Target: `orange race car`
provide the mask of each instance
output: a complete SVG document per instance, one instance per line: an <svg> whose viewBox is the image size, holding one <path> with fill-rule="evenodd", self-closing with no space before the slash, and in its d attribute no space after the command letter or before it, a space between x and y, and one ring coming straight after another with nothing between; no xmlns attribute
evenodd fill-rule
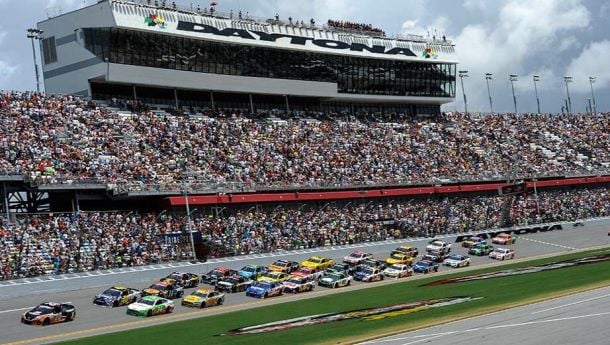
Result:
<svg viewBox="0 0 610 345"><path fill-rule="evenodd" d="M75 307L70 304L64 304L48 302L49 303L43 303L23 314L21 318L21 322L27 324L41 325L44 326L52 324L71 321L75 319L76 314Z"/></svg>

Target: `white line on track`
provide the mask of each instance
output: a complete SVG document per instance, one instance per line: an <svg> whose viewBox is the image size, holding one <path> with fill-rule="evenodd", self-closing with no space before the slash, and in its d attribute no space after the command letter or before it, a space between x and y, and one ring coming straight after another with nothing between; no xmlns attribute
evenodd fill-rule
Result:
<svg viewBox="0 0 610 345"><path fill-rule="evenodd" d="M533 312L532 315L554 310L579 304L588 302L608 297L610 297L610 294L605 294L607 295L598 296L583 300L577 301L570 303L550 308L537 311Z"/></svg>
<svg viewBox="0 0 610 345"><path fill-rule="evenodd" d="M552 246L561 248L566 249L572 250L576 250L577 248L572 247L543 241L536 240L528 238L520 237L519 240L524 240L536 243Z"/></svg>
<svg viewBox="0 0 610 345"><path fill-rule="evenodd" d="M7 310L0 311L0 314L8 313L17 311L28 310L34 308L32 307L25 307L23 308L19 308L15 309Z"/></svg>

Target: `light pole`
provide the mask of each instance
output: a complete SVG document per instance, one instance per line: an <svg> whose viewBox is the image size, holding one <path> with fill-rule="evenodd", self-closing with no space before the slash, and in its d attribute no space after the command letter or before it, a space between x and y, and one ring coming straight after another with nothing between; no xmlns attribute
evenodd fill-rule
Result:
<svg viewBox="0 0 610 345"><path fill-rule="evenodd" d="M41 35L42 35L44 31L38 29L30 28L28 29L27 30L27 38L30 38L31 40L33 56L35 71L36 80L37 92L40 92L40 80L38 67L35 48L34 40L40 40L42 39Z"/></svg>
<svg viewBox="0 0 610 345"><path fill-rule="evenodd" d="M493 74L490 73L486 73L485 76L486 81L487 85L488 97L489 95L490 112L493 113L493 103L491 94L490 89L490 80L494 79L493 78Z"/></svg>
<svg viewBox="0 0 610 345"><path fill-rule="evenodd" d="M196 262L197 258L195 248L193 235L192 228L191 215L189 202L188 197L188 192L187 187L188 186L184 185L183 192L184 197L187 216L187 230L189 233L193 258Z"/></svg>
<svg viewBox="0 0 610 345"><path fill-rule="evenodd" d="M591 101L591 98L588 98L588 111L587 113L591 115L593 115L593 109Z"/></svg>
<svg viewBox="0 0 610 345"><path fill-rule="evenodd" d="M594 89L593 85L596 81L596 77L589 77L590 84L591 88L591 93L593 102L593 106L592 110L595 116L597 113L596 103Z"/></svg>
<svg viewBox="0 0 610 345"><path fill-rule="evenodd" d="M515 114L519 113L518 112L517 103L517 99L515 94L514 83L514 82L518 81L518 75L512 74L511 73L510 78L511 85L512 91L514 104Z"/></svg>
<svg viewBox="0 0 610 345"><path fill-rule="evenodd" d="M569 76L564 76L564 80L566 88L566 89L568 104L567 110L569 116L572 112L572 106L571 99L570 95L569 88L568 84L571 83L573 78Z"/></svg>
<svg viewBox="0 0 610 345"><path fill-rule="evenodd" d="M459 71L459 76L461 81L461 85L463 93L464 104L465 110L465 115L468 115L468 110L467 99L466 94L464 88L463 78L467 78L469 75L468 76L468 71Z"/></svg>
<svg viewBox="0 0 610 345"><path fill-rule="evenodd" d="M537 88L537 82L541 81L540 80L540 76L538 75L534 75L533 78L534 85L535 89L535 93L537 102L537 106L538 114L542 114L541 113L540 101Z"/></svg>

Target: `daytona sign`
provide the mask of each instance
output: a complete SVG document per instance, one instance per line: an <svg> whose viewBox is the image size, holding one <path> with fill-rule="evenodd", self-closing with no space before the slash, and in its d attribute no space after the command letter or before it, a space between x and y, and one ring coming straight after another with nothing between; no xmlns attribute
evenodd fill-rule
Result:
<svg viewBox="0 0 610 345"><path fill-rule="evenodd" d="M370 46L358 43L348 43L326 39L317 39L310 37L306 37L275 33L269 33L232 28L219 29L210 25L193 23L192 22L178 21L177 31L185 31L227 37L235 37L247 40L267 42L271 42L275 43L279 40L285 41L293 45L304 46L310 42L314 45L321 48L335 50L348 50L354 52L362 52L366 51L373 54L396 55L402 55L410 57L416 57L417 55L407 48L401 48L399 47L388 49L385 46L377 45Z"/></svg>
<svg viewBox="0 0 610 345"><path fill-rule="evenodd" d="M461 235L456 238L455 243L460 243L473 236L480 237L484 239L490 239L502 233L506 233L518 235L528 234L540 232L544 232L558 230L564 230L561 224L557 224L555 225L549 225L533 227L529 228L511 229L507 229L500 231L489 232L477 234L469 235Z"/></svg>

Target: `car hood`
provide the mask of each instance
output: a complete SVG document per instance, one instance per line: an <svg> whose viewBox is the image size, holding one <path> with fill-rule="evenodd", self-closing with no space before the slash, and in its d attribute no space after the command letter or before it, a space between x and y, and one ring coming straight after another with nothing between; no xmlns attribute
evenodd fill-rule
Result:
<svg viewBox="0 0 610 345"><path fill-rule="evenodd" d="M139 303L134 303L130 305L129 304L128 309L138 311L143 311L147 310L151 308L151 306L145 304Z"/></svg>
<svg viewBox="0 0 610 345"><path fill-rule="evenodd" d="M148 289L144 289L143 291L148 294L156 295L161 293L161 291L156 289L150 288L146 288Z"/></svg>
<svg viewBox="0 0 610 345"><path fill-rule="evenodd" d="M113 301L117 299L115 296L107 295L103 294L99 294L95 296L96 301L97 300L112 301Z"/></svg>
<svg viewBox="0 0 610 345"><path fill-rule="evenodd" d="M184 298L183 300L190 303L197 303L203 300L202 298L197 296L190 295L185 297Z"/></svg>

